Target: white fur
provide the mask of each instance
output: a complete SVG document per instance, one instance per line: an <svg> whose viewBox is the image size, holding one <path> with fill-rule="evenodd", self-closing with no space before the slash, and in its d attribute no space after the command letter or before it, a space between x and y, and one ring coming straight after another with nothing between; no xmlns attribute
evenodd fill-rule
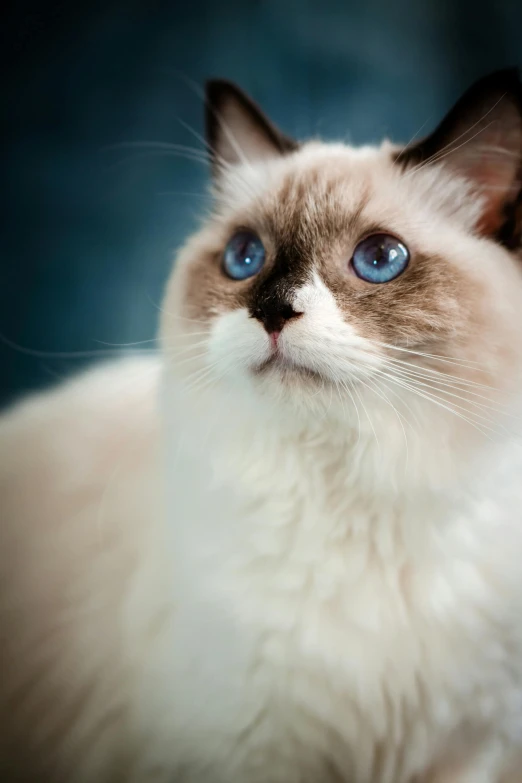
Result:
<svg viewBox="0 0 522 783"><path fill-rule="evenodd" d="M7 770L14 741L19 742L30 767L52 771L52 779L85 783L124 780L134 783L413 783L518 783L522 766L522 526L520 522L522 454L518 436L495 430L489 440L444 409L403 391L394 401L372 392L372 369L382 366L382 357L342 315L317 269L295 296L294 306L305 313L281 332L282 360L321 373L325 387L295 378L291 367L257 376L254 371L270 356L270 341L260 325L241 309L216 316L202 355L176 360L177 339L192 340L183 318L168 320L180 286L167 295L163 362L135 360L98 369L50 393L31 399L6 414L0 423L1 583L0 613L6 677L0 688L1 752ZM448 227L444 239L436 236L444 199L439 193L421 207L411 231L423 232L422 241L450 245L459 229ZM501 280L492 282L492 303L501 296L514 313L522 297L519 274L509 264ZM473 271L495 258L492 246L480 256L481 240L461 240L462 264L475 251ZM425 184L405 183L415 202ZM330 155L313 147L305 156ZM264 179L258 168L251 189ZM387 201L385 182L376 198Z"/></svg>

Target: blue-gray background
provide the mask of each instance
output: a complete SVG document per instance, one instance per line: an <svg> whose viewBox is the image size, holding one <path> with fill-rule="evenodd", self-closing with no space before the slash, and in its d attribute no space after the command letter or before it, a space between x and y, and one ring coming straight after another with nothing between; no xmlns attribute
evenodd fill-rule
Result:
<svg viewBox="0 0 522 783"><path fill-rule="evenodd" d="M422 127L428 130L470 82L489 70L522 63L522 5L521 1L414 0L354 2L346 0L189 0L185 1L21 2L1 19L2 92L0 260L0 405L28 389L43 387L93 359L85 355L66 358L51 354L108 350L104 344L147 340L155 334L161 291L176 247L195 224L205 187L206 166L153 145L157 143L203 147L183 123L202 133L202 109L197 87L211 74L234 79L249 91L286 131L304 137L315 134L361 142L387 136L405 141Z"/></svg>

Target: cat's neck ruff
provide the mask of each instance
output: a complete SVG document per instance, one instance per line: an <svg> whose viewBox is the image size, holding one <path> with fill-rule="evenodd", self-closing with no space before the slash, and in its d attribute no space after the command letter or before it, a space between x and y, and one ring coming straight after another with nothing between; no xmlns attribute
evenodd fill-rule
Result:
<svg viewBox="0 0 522 783"><path fill-rule="evenodd" d="M207 481L236 485L238 492L245 490L261 505L276 507L287 501L307 509L315 508L322 519L315 535L324 539L350 533L372 537L382 528L399 534L403 544L411 538L411 548L423 548L433 535L439 535L452 518L465 513L467 508L478 503L483 492L492 496L490 464L496 463L500 440L489 439L464 423L456 427L451 413L434 407L429 416L423 410L422 426L415 423L415 410L410 421L388 404L376 397L373 405L366 400L364 412L349 409L347 401L337 402L321 412L246 394L244 388L235 389L219 383L199 392L187 392L173 373L165 375L163 393L169 460L168 470L173 470L181 447L192 452L195 463L207 472ZM512 453L503 440L502 454ZM419 400L418 406L429 406L430 402Z"/></svg>

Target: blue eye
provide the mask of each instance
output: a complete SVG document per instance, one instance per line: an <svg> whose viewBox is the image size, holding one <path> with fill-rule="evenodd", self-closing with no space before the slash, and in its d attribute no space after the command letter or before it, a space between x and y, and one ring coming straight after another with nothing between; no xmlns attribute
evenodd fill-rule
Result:
<svg viewBox="0 0 522 783"><path fill-rule="evenodd" d="M406 269L410 257L408 249L395 237L385 234L374 234L361 241L356 247L351 262L354 270L358 277L370 283L386 283L397 277Z"/></svg>
<svg viewBox="0 0 522 783"><path fill-rule="evenodd" d="M247 231L242 231L235 234L229 241L225 249L223 259L223 266L224 270L229 277L235 280L241 280L246 279L255 275L260 271L264 264L265 258L265 249L260 239L255 233Z"/></svg>

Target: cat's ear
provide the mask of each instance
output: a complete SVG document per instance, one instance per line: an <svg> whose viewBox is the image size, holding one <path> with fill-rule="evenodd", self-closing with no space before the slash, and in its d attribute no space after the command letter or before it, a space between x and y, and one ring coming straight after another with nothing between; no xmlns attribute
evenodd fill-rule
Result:
<svg viewBox="0 0 522 783"><path fill-rule="evenodd" d="M206 83L206 135L212 162L214 175L229 165L262 160L281 156L298 148L297 142L280 132L263 113L256 103L232 83L224 80L213 80Z"/></svg>
<svg viewBox="0 0 522 783"><path fill-rule="evenodd" d="M520 243L522 219L522 89L517 69L507 69L488 76L475 83L461 98L433 133L415 145L406 147L398 156L398 161L404 165L421 165L440 162L475 184L483 200L483 208L478 228L485 235L494 237L512 248Z"/></svg>

